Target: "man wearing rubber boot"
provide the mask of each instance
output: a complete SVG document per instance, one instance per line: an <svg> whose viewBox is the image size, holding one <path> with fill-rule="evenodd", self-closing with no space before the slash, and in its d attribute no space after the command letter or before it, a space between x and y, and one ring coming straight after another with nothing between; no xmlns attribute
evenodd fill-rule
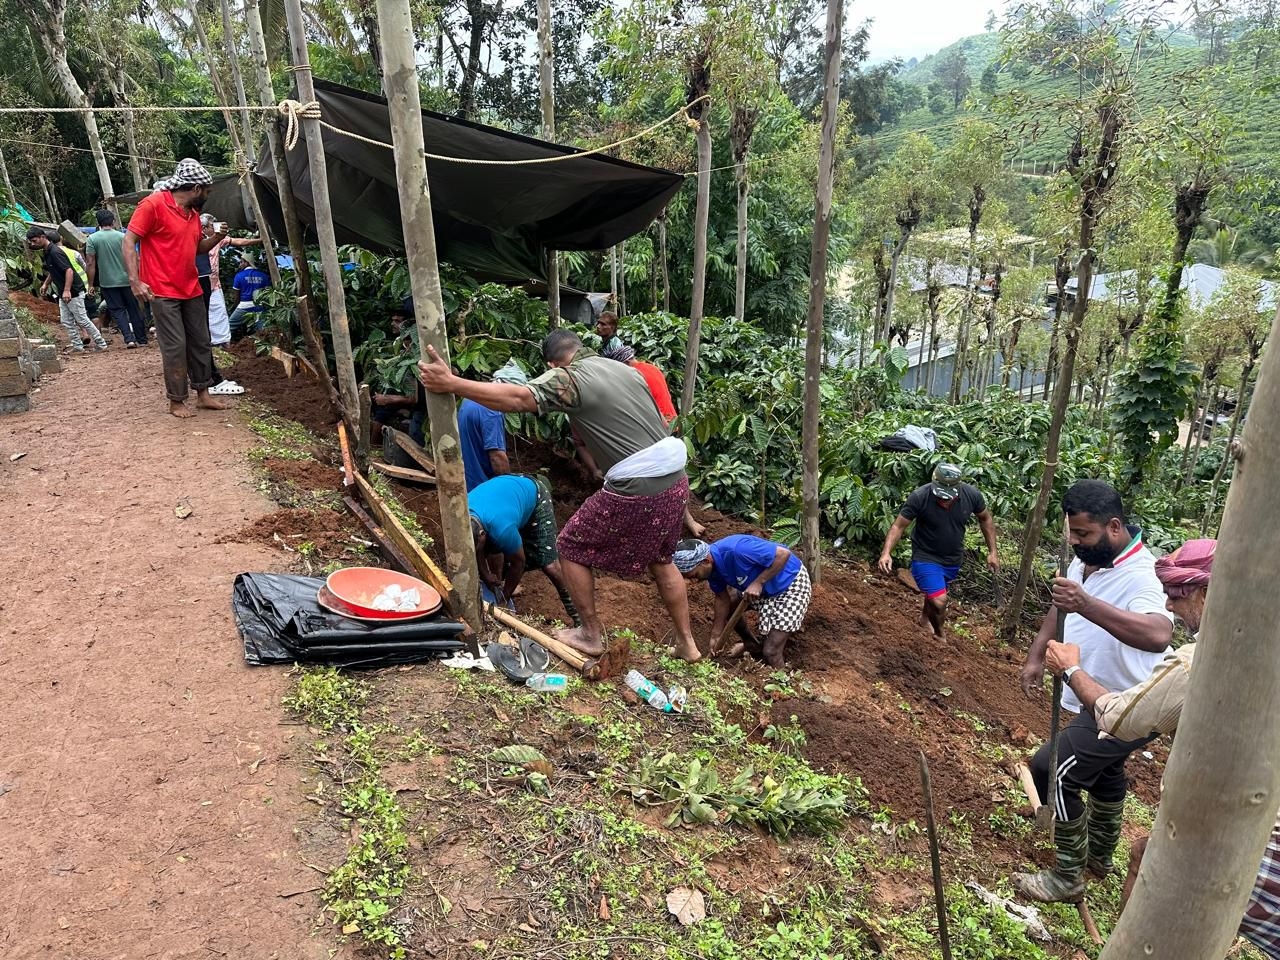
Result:
<svg viewBox="0 0 1280 960"><path fill-rule="evenodd" d="M1081 666L1107 691L1123 691L1147 678L1170 646L1173 617L1165 610L1165 599L1152 554L1143 544L1140 529L1127 524L1120 495L1107 483L1083 479L1072 486L1063 498L1063 508L1068 518L1071 545L1076 556L1065 578L1053 579L1051 606L1031 648L1022 675L1023 692L1032 700L1042 696L1046 651L1056 636L1057 610L1065 611L1064 641L1079 647ZM1058 736L1057 769L1052 796L1049 787L1049 743L1041 746L1030 767L1039 795L1054 809L1057 866L1035 873L1014 875L1013 884L1024 897L1043 902L1074 902L1084 896L1086 868L1103 877L1109 872L1120 831L1127 783L1124 767L1127 756L1153 738L1147 735L1133 740L1100 739L1097 723L1072 690L1071 677L1064 674L1062 709L1078 714ZM1080 794L1090 794L1087 808Z"/></svg>

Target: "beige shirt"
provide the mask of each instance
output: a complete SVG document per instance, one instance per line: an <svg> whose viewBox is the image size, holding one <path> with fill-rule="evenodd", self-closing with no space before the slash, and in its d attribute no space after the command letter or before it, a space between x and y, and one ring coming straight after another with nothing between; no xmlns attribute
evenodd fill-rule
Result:
<svg viewBox="0 0 1280 960"><path fill-rule="evenodd" d="M1165 655L1146 680L1123 691L1106 693L1095 702L1094 712L1100 734L1126 741L1139 739L1154 734L1172 733L1177 727L1190 684L1191 670L1196 644L1189 643Z"/></svg>

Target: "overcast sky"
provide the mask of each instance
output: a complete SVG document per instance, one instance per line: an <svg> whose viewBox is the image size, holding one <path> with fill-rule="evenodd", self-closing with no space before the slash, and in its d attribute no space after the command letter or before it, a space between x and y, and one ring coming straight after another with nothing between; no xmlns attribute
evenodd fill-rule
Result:
<svg viewBox="0 0 1280 960"><path fill-rule="evenodd" d="M846 9L846 17L856 24L871 18L870 39L870 54L873 62L898 57L906 60L913 56L921 58L966 36L982 32L989 12L994 9L999 17L1009 0L854 0Z"/></svg>

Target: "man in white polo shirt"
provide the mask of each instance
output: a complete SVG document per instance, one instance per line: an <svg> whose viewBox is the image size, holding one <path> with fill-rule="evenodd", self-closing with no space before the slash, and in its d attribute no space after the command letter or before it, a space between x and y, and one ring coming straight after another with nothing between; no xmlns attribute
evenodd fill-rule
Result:
<svg viewBox="0 0 1280 960"><path fill-rule="evenodd" d="M1146 679L1171 645L1173 618L1165 608L1165 595L1154 568L1155 558L1143 544L1139 528L1127 524L1121 499L1116 490L1100 480L1081 480L1064 495L1063 508L1069 519L1071 545L1076 556L1065 577L1053 579L1052 604L1030 649L1022 675L1023 692L1031 699L1043 696L1046 647L1055 639L1057 610L1066 611L1064 640L1080 647L1080 667L1109 691L1123 691ZM1042 746L1030 764L1039 795L1055 809L1056 868L1013 877L1015 887L1026 897L1043 902L1076 901L1084 895L1086 866L1101 877L1108 874L1120 832L1127 782L1123 766L1129 754L1152 738L1124 741L1101 739L1094 719L1067 684L1063 686L1062 707L1078 714L1058 736L1056 795L1047 797L1050 744ZM1080 792L1090 794L1087 810Z"/></svg>

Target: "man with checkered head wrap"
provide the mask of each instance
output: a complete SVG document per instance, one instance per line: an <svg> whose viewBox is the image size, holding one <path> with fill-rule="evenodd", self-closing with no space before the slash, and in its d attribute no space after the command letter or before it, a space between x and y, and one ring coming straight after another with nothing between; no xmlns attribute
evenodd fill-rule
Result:
<svg viewBox="0 0 1280 960"><path fill-rule="evenodd" d="M732 535L710 544L700 539L685 539L677 545L672 561L686 580L706 580L715 597L715 612L711 635L712 654L735 655L746 652L776 668L784 668L784 654L787 643L802 627L812 593L810 578L798 557L784 546L751 535ZM736 601L740 597L759 612L758 637L745 628L738 629L742 642L726 652L715 646L731 615Z"/></svg>
<svg viewBox="0 0 1280 960"><path fill-rule="evenodd" d="M196 255L210 250L226 237L220 231L202 237L200 213L212 188L213 178L198 161L187 157L179 162L172 176L156 182L156 190L140 202L128 224L122 251L132 291L139 300L151 303L157 341L160 346L170 413L183 419L195 415L187 406L188 380L197 393L197 408L223 410L226 406L208 393L213 380L213 359L206 308L196 266Z"/></svg>

